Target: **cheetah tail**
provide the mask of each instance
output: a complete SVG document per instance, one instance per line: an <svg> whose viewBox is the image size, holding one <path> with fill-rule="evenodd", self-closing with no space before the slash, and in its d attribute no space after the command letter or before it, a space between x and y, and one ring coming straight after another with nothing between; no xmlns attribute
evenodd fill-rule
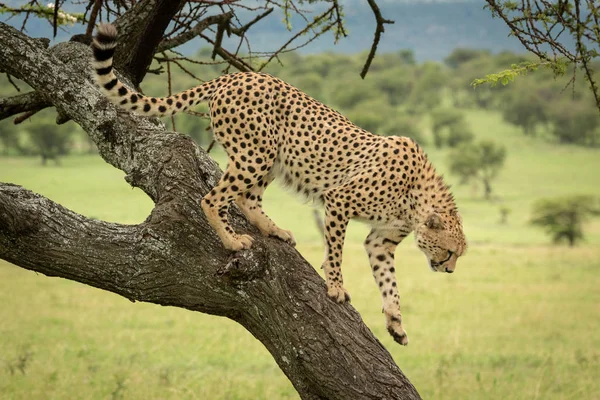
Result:
<svg viewBox="0 0 600 400"><path fill-rule="evenodd" d="M106 95L111 102L126 110L130 110L146 116L158 116L171 115L184 110L210 98L214 91L214 85L207 83L171 96L161 98L149 97L128 88L116 77L113 71L113 57L117 43L117 29L111 24L100 24L97 28L97 33L92 42L93 58L92 65L95 71L94 78L102 93Z"/></svg>

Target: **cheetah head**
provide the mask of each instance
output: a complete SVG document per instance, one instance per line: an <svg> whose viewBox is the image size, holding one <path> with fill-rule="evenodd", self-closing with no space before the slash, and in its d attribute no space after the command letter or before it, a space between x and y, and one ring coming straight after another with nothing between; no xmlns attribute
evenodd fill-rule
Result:
<svg viewBox="0 0 600 400"><path fill-rule="evenodd" d="M466 250L466 240L463 232L461 219L459 214L455 210L450 212L440 213L433 212L429 214L423 223L419 225L415 231L415 237L417 245L422 252L426 255L430 267L433 271L450 273L454 272L457 260Z"/></svg>

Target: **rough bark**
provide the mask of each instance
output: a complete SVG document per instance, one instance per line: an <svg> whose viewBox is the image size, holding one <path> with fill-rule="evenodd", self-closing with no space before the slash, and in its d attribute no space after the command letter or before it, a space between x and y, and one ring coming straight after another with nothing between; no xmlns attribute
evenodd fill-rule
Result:
<svg viewBox="0 0 600 400"><path fill-rule="evenodd" d="M156 48L161 41L165 31L174 16L187 1L181 0L152 0L138 2L117 21L117 27L121 33L115 58L115 65L120 67L121 72L130 78L135 86L139 85L146 73L146 69L150 64Z"/></svg>
<svg viewBox="0 0 600 400"><path fill-rule="evenodd" d="M0 99L0 120L4 119L16 114L26 112L36 112L47 107L51 106L51 102L43 98L37 92L34 91L22 94L13 97Z"/></svg>
<svg viewBox="0 0 600 400"><path fill-rule="evenodd" d="M138 225L124 225L89 219L16 185L0 183L0 257L22 267L51 276L59 276L120 294L134 301L145 301L229 317L241 324L266 346L303 399L418 399L419 395L397 366L388 352L367 328L350 304L338 305L327 298L324 281L294 248L277 240L261 236L233 206L231 217L234 229L252 234L256 238L253 249L235 253L224 250L200 209L200 199L216 182L220 174L217 165L185 135L169 132L158 122L118 111L101 96L89 79L89 49L80 43L66 43L47 49L6 24L0 23L0 68L25 81L55 106L58 112L77 122L90 136L107 162L127 173L126 180L149 195L156 205L145 222Z"/></svg>

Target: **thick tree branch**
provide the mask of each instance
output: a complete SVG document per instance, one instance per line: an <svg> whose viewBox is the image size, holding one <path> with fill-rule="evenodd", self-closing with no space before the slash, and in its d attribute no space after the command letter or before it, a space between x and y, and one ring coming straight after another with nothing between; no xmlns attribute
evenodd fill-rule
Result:
<svg viewBox="0 0 600 400"><path fill-rule="evenodd" d="M119 39L114 64L124 76L128 77L136 87L143 79L152 61L156 49L173 17L181 8L185 4L186 0L149 0L138 2L115 22L119 32Z"/></svg>
<svg viewBox="0 0 600 400"><path fill-rule="evenodd" d="M324 282L314 270L294 249L275 240L258 236L253 250L232 254L220 249L202 215L190 204L174 201L157 206L147 221L139 225L123 225L88 219L16 185L0 184L0 257L22 267L51 276L60 276L119 294L133 301L143 301L179 307L228 317L242 324L268 348L304 399L419 399L415 389L402 375L389 354L363 324L357 312L349 305L340 306L327 298Z"/></svg>
<svg viewBox="0 0 600 400"><path fill-rule="evenodd" d="M224 315L223 309L209 305L231 302L231 299L222 298L226 284L221 280L198 279L198 271L189 270L163 231L168 227L172 229L180 227L183 223L174 215L167 215L176 208L171 205L156 208L146 222L139 225L125 225L105 222L87 218L71 211L48 199L15 185L0 183L0 257L17 265L51 276L63 277L119 294L133 301L143 301L176 306L209 313ZM213 263L202 266L202 273L217 275L219 266L228 262L228 256L223 253L209 257ZM190 240L197 242L185 252L197 260L205 259L206 255L195 251L208 247L200 236ZM183 278L181 274L197 276ZM211 287L212 283L223 287Z"/></svg>
<svg viewBox="0 0 600 400"><path fill-rule="evenodd" d="M34 112L34 113L52 105L53 104L35 91L30 92L15 96L6 98L0 98L0 120L5 119L17 114Z"/></svg>

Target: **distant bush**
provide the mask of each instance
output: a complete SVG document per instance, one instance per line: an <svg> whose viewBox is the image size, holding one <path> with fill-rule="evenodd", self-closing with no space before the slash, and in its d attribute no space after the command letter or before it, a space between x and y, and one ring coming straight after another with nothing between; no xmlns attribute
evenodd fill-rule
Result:
<svg viewBox="0 0 600 400"><path fill-rule="evenodd" d="M538 201L533 208L532 224L539 226L545 229L555 243L565 241L572 247L584 238L583 229L584 222L591 216L600 214L599 200L591 196L580 195L554 199L546 199Z"/></svg>
<svg viewBox="0 0 600 400"><path fill-rule="evenodd" d="M531 84L517 86L505 95L502 105L502 114L505 121L516 126L520 127L525 135L535 135L536 129L539 126L547 123L549 119L548 101L541 89L533 87Z"/></svg>
<svg viewBox="0 0 600 400"><path fill-rule="evenodd" d="M72 148L72 130L62 126L58 126L56 123L41 119L33 121L26 126L27 131L29 135L31 149L33 153L40 156L42 164L45 166L48 160L53 160L58 164L59 157L68 154Z"/></svg>
<svg viewBox="0 0 600 400"><path fill-rule="evenodd" d="M552 124L551 132L560 143L566 143L593 146L595 147L600 145L600 133L598 129L600 126L600 116L597 110L590 101L562 101L552 104L551 111L549 118Z"/></svg>
<svg viewBox="0 0 600 400"><path fill-rule="evenodd" d="M339 107L344 110L348 110L357 107L359 103L367 101L371 99L377 99L382 97L381 93L375 90L371 90L368 83L357 81L352 84L348 84L346 81L342 80L335 83L329 95L333 106Z"/></svg>
<svg viewBox="0 0 600 400"><path fill-rule="evenodd" d="M426 145L427 143L420 126L421 126L419 119L417 117L403 114L397 114L388 121L388 122L384 124L381 130L381 134L388 136L405 136L411 138L421 145Z"/></svg>
<svg viewBox="0 0 600 400"><path fill-rule="evenodd" d="M414 113L423 113L439 106L442 100L441 92L443 87L447 86L448 77L442 65L432 62L427 62L418 67L415 71L414 75L415 83L406 101L407 105L407 109Z"/></svg>
<svg viewBox="0 0 600 400"><path fill-rule="evenodd" d="M365 108L361 110L357 109L351 112L346 115L353 123L359 127L368 131L375 134L379 133L381 125L385 121L381 114L377 113L374 109L369 108Z"/></svg>
<svg viewBox="0 0 600 400"><path fill-rule="evenodd" d="M483 50L460 48L456 48L453 52L444 59L444 63L451 68L456 69L468 62L481 57L482 56L490 56L490 50Z"/></svg>
<svg viewBox="0 0 600 400"><path fill-rule="evenodd" d="M16 154L22 154L23 150L20 143L18 130L11 127L5 127L2 125L0 125L0 148L3 155Z"/></svg>

